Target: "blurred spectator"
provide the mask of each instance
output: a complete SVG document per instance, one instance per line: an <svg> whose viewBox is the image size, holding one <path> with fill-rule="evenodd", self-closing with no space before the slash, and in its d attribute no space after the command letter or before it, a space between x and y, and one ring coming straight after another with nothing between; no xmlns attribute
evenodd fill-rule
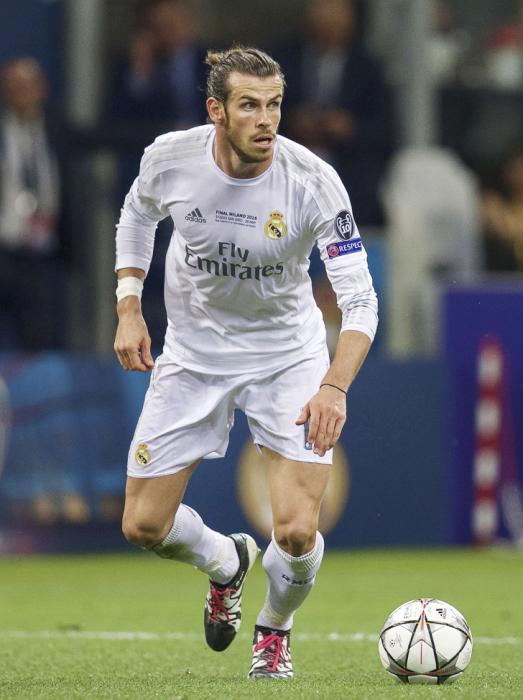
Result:
<svg viewBox="0 0 523 700"><path fill-rule="evenodd" d="M47 95L46 81L38 63L30 58L21 58L5 64L0 73L0 86L2 101L2 111L0 115L0 285L1 319L0 348L17 347L28 350L38 350L57 347L63 342L60 336L62 317L60 312L61 288L61 267L58 260L59 247L58 226L60 191L58 168L49 121L44 114L43 106Z"/></svg>
<svg viewBox="0 0 523 700"><path fill-rule="evenodd" d="M388 222L388 288L386 296L388 307L388 351L397 356L407 356L413 354L433 354L438 350L439 308L438 284L470 281L482 269L480 216L478 187L474 176L451 151L437 147L410 147L399 151L392 160L383 189L383 193Z"/></svg>
<svg viewBox="0 0 523 700"><path fill-rule="evenodd" d="M490 190L485 191L482 198L482 211L486 237L486 243L487 265L489 270L523 270L523 143L513 150L503 162L500 179L500 191Z"/></svg>
<svg viewBox="0 0 523 700"><path fill-rule="evenodd" d="M456 150L467 163L484 179L507 150L521 135L523 103L523 0L506 0L502 3L477 3L478 23L474 32L473 10L476 6L470 5L468 23L471 38L469 50L462 58L458 67L458 85L440 93L440 135L443 143ZM454 8L458 10L458 3L454 2ZM462 22L465 14L462 7Z"/></svg>
<svg viewBox="0 0 523 700"><path fill-rule="evenodd" d="M486 76L489 83L496 87L508 89L523 89L523 0L517 0L514 16L512 21L496 28L487 38L486 69Z"/></svg>
<svg viewBox="0 0 523 700"><path fill-rule="evenodd" d="M471 38L465 30L457 25L454 14L446 0L433 0L433 9L432 30L429 37L429 68L434 83L439 86L445 84L454 82L459 76L460 69L468 51L471 47Z"/></svg>
<svg viewBox="0 0 523 700"><path fill-rule="evenodd" d="M108 107L110 121L115 123L118 138L125 137L129 146L120 158L116 198L121 201L129 189L144 149L159 133L186 128L205 123L206 115L203 89L206 81L205 50L198 40L199 27L197 18L190 4L184 0L147 0L139 16L137 30L132 40L128 56L117 69ZM148 275L148 288L143 300L154 348L158 348L163 340L166 324L165 308L162 302L164 271L162 262L169 243L172 226L170 220L160 223L155 243L157 251Z"/></svg>
<svg viewBox="0 0 523 700"><path fill-rule="evenodd" d="M282 50L279 56L287 79L286 110L283 132L305 145L333 164L349 191L357 220L360 225L374 225L382 223L382 216L376 193L386 160L392 146L392 106L380 66L364 47L358 26L357 3L353 0L311 0L307 10L305 36L297 38L296 44Z"/></svg>
<svg viewBox="0 0 523 700"><path fill-rule="evenodd" d="M131 122L155 125L158 131L187 128L205 122L204 102L201 91L205 82L204 50L197 41L197 22L191 7L183 0L151 0L146 4L140 19L138 29L132 41L128 58L118 72L111 99L112 103L111 111L113 116Z"/></svg>

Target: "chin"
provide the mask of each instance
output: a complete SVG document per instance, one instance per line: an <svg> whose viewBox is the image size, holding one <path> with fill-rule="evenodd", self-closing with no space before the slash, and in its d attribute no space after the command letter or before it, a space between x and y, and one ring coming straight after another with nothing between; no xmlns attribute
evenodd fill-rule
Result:
<svg viewBox="0 0 523 700"><path fill-rule="evenodd" d="M271 149L261 152L256 152L252 154L252 158L257 162L263 162L272 158L274 152L274 148L269 148Z"/></svg>
<svg viewBox="0 0 523 700"><path fill-rule="evenodd" d="M273 155L273 151L271 149L271 151L258 155L254 156L253 160L257 162L264 162L268 160L270 160Z"/></svg>
<svg viewBox="0 0 523 700"><path fill-rule="evenodd" d="M271 152L262 154L256 153L245 153L244 151L240 158L244 163L262 163L270 159L272 155L272 150Z"/></svg>

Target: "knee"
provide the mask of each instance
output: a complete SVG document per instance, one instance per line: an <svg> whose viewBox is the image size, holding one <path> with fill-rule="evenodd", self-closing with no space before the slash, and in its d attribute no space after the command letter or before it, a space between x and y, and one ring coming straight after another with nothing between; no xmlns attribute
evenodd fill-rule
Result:
<svg viewBox="0 0 523 700"><path fill-rule="evenodd" d="M151 520L141 520L125 514L122 523L122 529L124 536L128 542L135 545L146 549L150 549L161 542L162 542L166 534L163 527Z"/></svg>
<svg viewBox="0 0 523 700"><path fill-rule="evenodd" d="M317 529L315 524L292 522L274 526L274 538L279 547L292 556L298 557L308 553L314 548L316 539L316 533Z"/></svg>

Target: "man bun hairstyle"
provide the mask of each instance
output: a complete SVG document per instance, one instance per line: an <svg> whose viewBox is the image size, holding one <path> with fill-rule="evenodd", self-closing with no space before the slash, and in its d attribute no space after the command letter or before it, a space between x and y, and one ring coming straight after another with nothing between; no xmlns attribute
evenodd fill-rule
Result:
<svg viewBox="0 0 523 700"><path fill-rule="evenodd" d="M241 45L233 45L230 49L223 51L208 50L205 62L210 69L207 78L206 93L208 98L212 97L219 101L225 103L229 94L228 78L233 72L262 78L276 76L280 77L283 87L285 87L285 80L281 67L275 60L262 50L252 47L245 47Z"/></svg>

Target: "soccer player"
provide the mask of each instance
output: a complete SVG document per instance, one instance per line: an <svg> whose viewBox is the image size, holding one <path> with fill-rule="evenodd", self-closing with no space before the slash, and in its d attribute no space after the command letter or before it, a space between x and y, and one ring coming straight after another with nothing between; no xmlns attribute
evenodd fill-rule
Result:
<svg viewBox="0 0 523 700"><path fill-rule="evenodd" d="M207 527L199 514L181 502L189 480L201 459L224 457L236 407L246 414L254 442L264 457L269 480L273 518L273 537L262 559L269 588L255 625L251 678L291 678L293 674L289 643L294 614L310 592L323 556L324 542L317 529L320 504L328 481L333 449L346 419L346 394L370 347L377 326L377 303L363 248L347 193L334 169L304 147L277 135L285 82L279 65L267 54L254 48L235 47L222 53L208 52L207 110L211 124L160 136L144 153L139 174L126 199L117 228L118 316L115 350L123 369L153 372L129 453L123 532L128 540L165 558L192 564L211 579L204 609L205 634L208 645L218 652L228 647L240 627L242 594L245 578L259 551L253 538L243 533L226 536ZM140 305L142 286L151 260L157 221L170 215L175 225L166 260L165 297L168 325L162 354L153 362L150 339ZM308 272L309 256L314 245L318 246L344 318L334 359L329 364L322 316L314 301Z"/></svg>

